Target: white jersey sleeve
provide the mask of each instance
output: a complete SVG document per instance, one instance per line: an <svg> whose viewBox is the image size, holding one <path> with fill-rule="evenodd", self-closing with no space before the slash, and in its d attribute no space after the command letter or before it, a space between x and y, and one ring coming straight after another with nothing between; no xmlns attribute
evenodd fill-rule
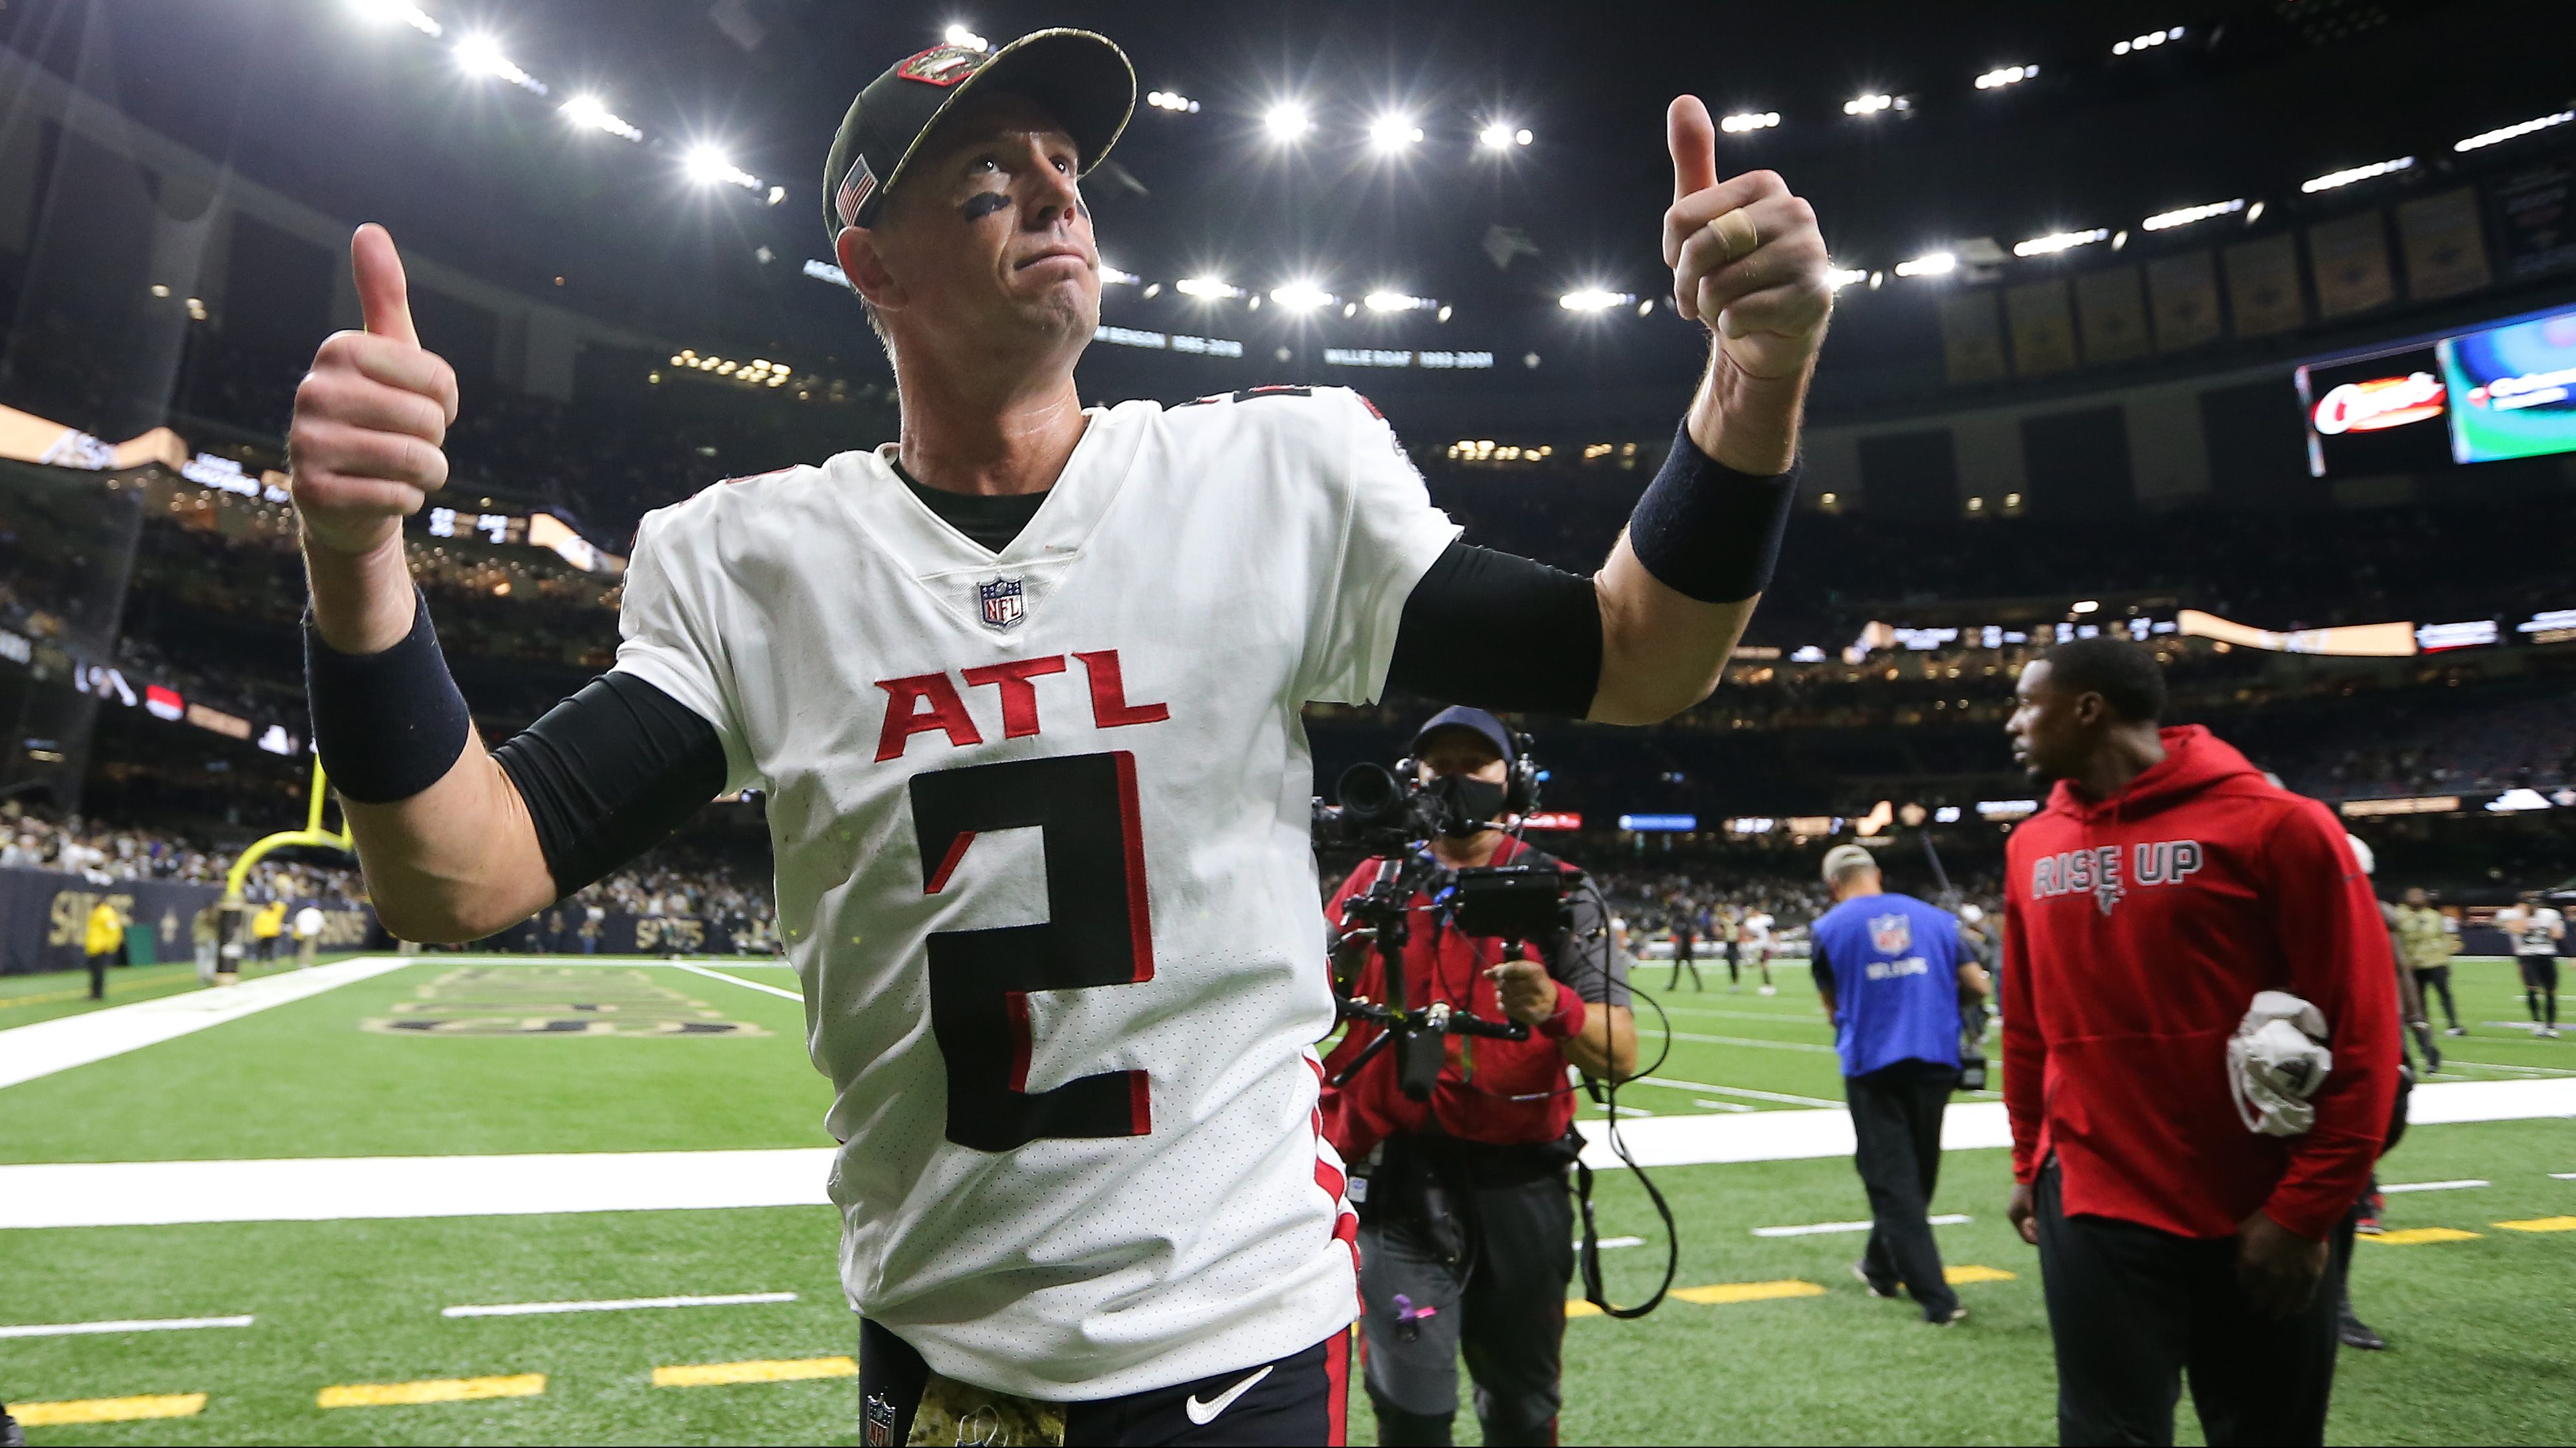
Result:
<svg viewBox="0 0 2576 1448"><path fill-rule="evenodd" d="M669 695L713 725L725 750L728 793L763 782L745 740L733 671L718 616L735 589L724 579L721 559L706 532L717 520L712 510L686 503L647 514L641 522L623 585L619 617L620 642L614 671L628 673Z"/></svg>
<svg viewBox="0 0 2576 1448"><path fill-rule="evenodd" d="M1384 418L1359 394L1343 389L1318 389L1313 396L1328 407L1333 427L1318 481L1338 515L1342 541L1336 557L1337 574L1319 601L1324 610L1312 635L1306 670L1305 697L1311 701L1373 703L1383 691L1403 607L1413 588L1461 530L1428 497L1426 486Z"/></svg>

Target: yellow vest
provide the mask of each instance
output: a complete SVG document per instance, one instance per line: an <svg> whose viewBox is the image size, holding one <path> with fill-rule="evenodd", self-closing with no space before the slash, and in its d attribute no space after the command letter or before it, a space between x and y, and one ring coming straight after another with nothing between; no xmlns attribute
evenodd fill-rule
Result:
<svg viewBox="0 0 2576 1448"><path fill-rule="evenodd" d="M275 938L281 934L286 910L284 902L275 901L264 907L253 917L252 932L255 938Z"/></svg>
<svg viewBox="0 0 2576 1448"><path fill-rule="evenodd" d="M101 901L88 916L85 932L85 950L91 954L113 953L122 942L124 933L123 922L117 911L105 901Z"/></svg>

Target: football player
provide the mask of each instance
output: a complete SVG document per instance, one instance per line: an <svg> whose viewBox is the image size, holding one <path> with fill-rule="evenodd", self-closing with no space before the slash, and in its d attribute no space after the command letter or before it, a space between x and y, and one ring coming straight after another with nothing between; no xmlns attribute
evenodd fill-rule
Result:
<svg viewBox="0 0 2576 1448"><path fill-rule="evenodd" d="M1679 313L1714 330L1711 360L1668 459L1601 569L1588 579L1462 544L1376 410L1340 388L1258 388L1184 405L1081 406L1073 369L1099 322L1100 259L1080 184L1127 124L1136 88L1126 55L1098 34L1049 29L997 49L944 45L900 61L857 93L826 160L823 224L894 365L902 409L900 441L717 486L644 519L625 581L617 666L497 750L477 739L404 561L402 522L448 474L440 444L459 407L452 371L414 335L392 239L362 227L352 253L368 329L329 338L299 391L291 445L312 598L307 660L316 731L387 928L407 940L473 940L529 916L649 847L719 792L767 791L782 932L805 989L811 1058L833 1083L844 1284L860 1313L868 1442L1000 1421L1097 1442L1339 1442L1356 1271L1341 1166L1317 1131L1317 1042L1335 1017L1314 934L1304 702L1375 700L1390 684L1482 705L1633 724L1661 720L1707 696L1770 573L1793 493L1800 407L1832 303L1814 212L1769 172L1718 180L1707 110L1685 96L1667 118L1676 185L1662 233Z"/></svg>

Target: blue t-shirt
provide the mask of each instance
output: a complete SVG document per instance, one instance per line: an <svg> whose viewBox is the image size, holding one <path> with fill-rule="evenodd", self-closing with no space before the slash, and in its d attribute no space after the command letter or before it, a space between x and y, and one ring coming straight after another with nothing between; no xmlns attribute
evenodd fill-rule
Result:
<svg viewBox="0 0 2576 1448"><path fill-rule="evenodd" d="M1885 893L1852 898L1834 907L1811 926L1812 971L1819 988L1831 988L1836 998L1836 1047L1846 1076L1859 1076L1908 1060L1956 1067L1960 1060L1957 967L1964 959L1954 916L1906 894Z"/></svg>

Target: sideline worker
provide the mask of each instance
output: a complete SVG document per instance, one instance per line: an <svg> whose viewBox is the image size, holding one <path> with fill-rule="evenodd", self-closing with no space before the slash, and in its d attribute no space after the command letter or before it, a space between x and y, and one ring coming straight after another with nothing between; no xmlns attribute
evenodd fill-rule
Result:
<svg viewBox="0 0 2576 1448"><path fill-rule="evenodd" d="M1568 1064L1596 1077L1634 1072L1635 1048L1624 961L1601 893L1587 880L1569 893L1570 928L1528 944L1538 958L1504 962L1501 940L1466 936L1422 895L1412 900L1404 965L1408 1004L1446 1003L1488 1019L1507 1017L1532 1027L1527 1041L1447 1036L1447 1059L1428 1102L1403 1095L1390 1050L1323 1097L1326 1131L1347 1162L1370 1161L1367 1198L1359 1201L1366 1382L1384 1445L1450 1444L1461 1347L1476 1386L1475 1406L1487 1445L1555 1443L1565 1302L1574 1267L1574 1216L1566 1174L1578 1151ZM1485 710L1448 708L1418 732L1411 749L1427 787L1447 793L1443 831L1431 848L1442 867L1563 866L1492 823L1527 809L1526 784L1512 783L1512 736ZM1353 994L1384 999L1383 967L1364 941L1352 941L1335 960ZM1328 1079L1338 1076L1381 1032L1356 1022L1325 1063ZM1327 908L1337 929L1344 901L1369 887L1381 862L1369 859L1351 874Z"/></svg>
<svg viewBox="0 0 2576 1448"><path fill-rule="evenodd" d="M2422 1002L2414 1014L2420 1018L2428 1014L2431 996L2438 992L2448 1023L2447 1034L2455 1037L2467 1034L2460 1024L2451 984L2451 959L2461 947L2444 914L2430 906L2427 892L2420 886L2407 888L2401 904L2390 908L2388 916L2401 964L2411 972Z"/></svg>
<svg viewBox="0 0 2576 1448"><path fill-rule="evenodd" d="M84 945L90 981L89 999L104 1000L107 968L114 963L124 940L125 921L115 906L103 895L86 918L84 934Z"/></svg>
<svg viewBox="0 0 2576 1448"><path fill-rule="evenodd" d="M2396 1104L2400 1053L2395 964L2369 883L2328 809L2267 781L2242 755L2198 725L2159 729L2166 688L2156 657L2137 643L2106 636L2063 644L2022 670L2008 727L2016 758L2052 790L2043 809L2007 839L2003 1060L2016 1182L2006 1215L2038 1251L2058 1368L2060 1436L2065 1443L2170 1443L2183 1373L2210 1444L2321 1442L2337 1350L2337 1302L2352 1243L2352 1209L2366 1188ZM2233 1095L2230 1042L2262 992L2286 992L2320 1021L2331 1068L2301 1103L2306 1128L2286 1135L2250 1130Z"/></svg>
<svg viewBox="0 0 2576 1448"><path fill-rule="evenodd" d="M1926 1322L1945 1326L1965 1318L1966 1311L1947 1282L1926 1213L1939 1176L1943 1112L1959 1081L1961 1005L1984 1000L1987 975L1963 945L1957 923L1947 912L1910 896L1885 891L1877 862L1865 847L1845 843L1826 853L1822 875L1837 904L1811 926L1811 967L1820 999L1834 1026L1856 1138L1856 1165L1871 1201L1873 1228L1855 1274L1878 1297L1893 1297L1901 1285L1922 1308Z"/></svg>

